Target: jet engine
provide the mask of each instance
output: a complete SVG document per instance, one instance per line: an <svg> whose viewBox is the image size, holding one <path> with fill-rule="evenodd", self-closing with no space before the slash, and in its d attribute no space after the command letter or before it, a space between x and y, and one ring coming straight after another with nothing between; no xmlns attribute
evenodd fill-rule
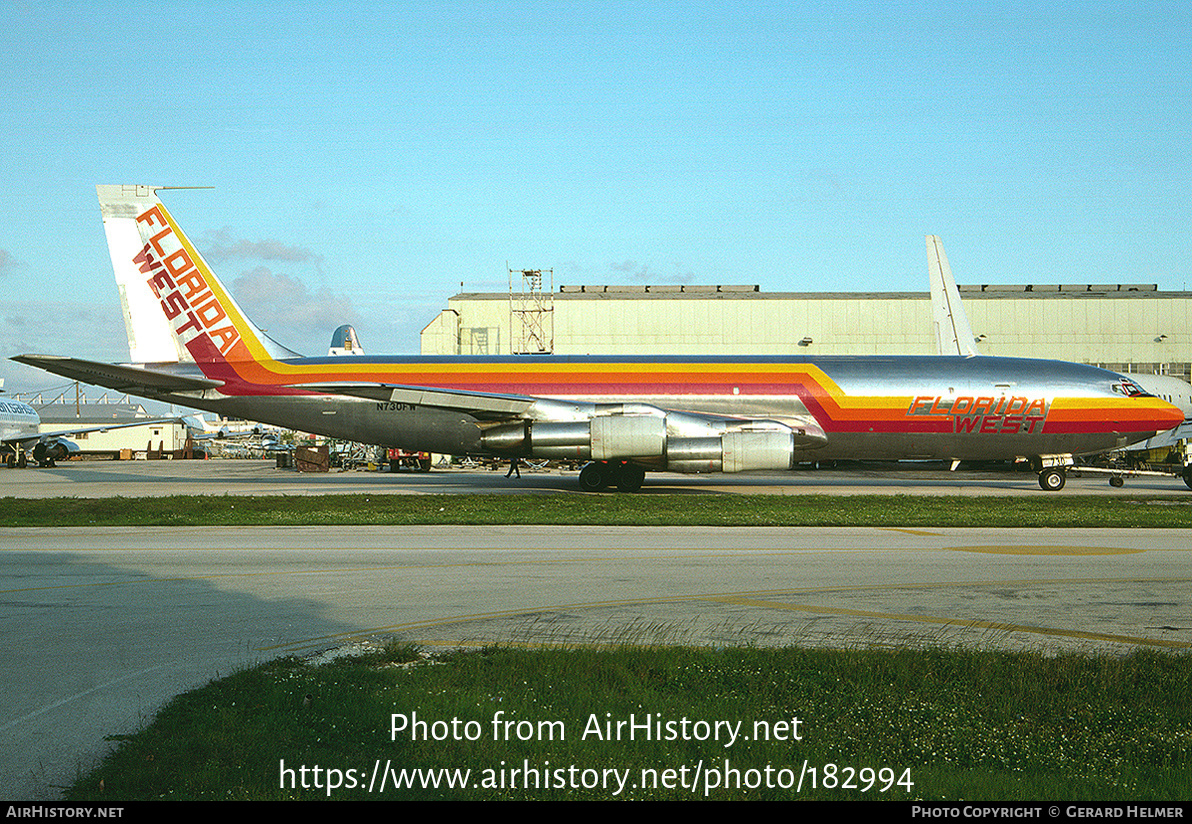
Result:
<svg viewBox="0 0 1192 824"><path fill-rule="evenodd" d="M40 466L53 466L55 461L68 459L71 455L81 451L78 445L68 440L61 438L48 441L38 442L32 449L31 454Z"/></svg>
<svg viewBox="0 0 1192 824"><path fill-rule="evenodd" d="M798 451L825 445L827 438L821 427L810 418L790 422L771 420L735 420L672 412L642 404L597 406L594 417L570 421L529 421L500 425L486 430L480 442L485 449L496 453L540 458L601 461L630 461L678 472L735 472L770 469L792 469Z"/></svg>

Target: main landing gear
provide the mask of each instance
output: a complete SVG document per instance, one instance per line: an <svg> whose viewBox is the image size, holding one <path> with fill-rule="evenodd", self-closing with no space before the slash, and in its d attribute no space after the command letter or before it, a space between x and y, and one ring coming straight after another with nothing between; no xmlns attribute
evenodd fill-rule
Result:
<svg viewBox="0 0 1192 824"><path fill-rule="evenodd" d="M627 462L615 461L596 461L587 464L582 468L579 477L580 488L587 492L599 492L609 486L615 486L619 491L629 493L639 491L643 483L645 472L644 468Z"/></svg>

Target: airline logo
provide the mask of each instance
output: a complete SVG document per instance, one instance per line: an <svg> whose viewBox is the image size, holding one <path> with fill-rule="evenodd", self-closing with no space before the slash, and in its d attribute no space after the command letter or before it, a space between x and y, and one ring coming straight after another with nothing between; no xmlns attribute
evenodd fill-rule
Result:
<svg viewBox="0 0 1192 824"><path fill-rule="evenodd" d="M32 417L36 414L31 407L23 403L16 402L0 401L0 412L4 412L28 417Z"/></svg>
<svg viewBox="0 0 1192 824"><path fill-rule="evenodd" d="M908 417L917 416L952 417L954 433L1003 434L1032 434L1041 432L1050 408L1049 402L1043 398L1032 399L1025 397L977 397L961 396L954 398L944 398L940 396L916 396L905 413Z"/></svg>
<svg viewBox="0 0 1192 824"><path fill-rule="evenodd" d="M147 239L144 248L132 259L142 274L150 275L147 281L155 296L159 298L162 310L171 322L176 334L187 347L198 336L206 334L224 357L241 338L225 310L158 206L154 206L136 218L143 239Z"/></svg>

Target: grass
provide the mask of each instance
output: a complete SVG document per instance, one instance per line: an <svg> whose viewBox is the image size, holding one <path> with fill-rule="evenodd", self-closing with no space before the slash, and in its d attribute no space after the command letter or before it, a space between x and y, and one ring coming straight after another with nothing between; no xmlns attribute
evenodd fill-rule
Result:
<svg viewBox="0 0 1192 824"><path fill-rule="evenodd" d="M837 495L776 496L772 495L595 495L503 496L477 495L178 496L146 498L112 498L0 499L0 526L19 527L105 526L294 525L543 524L662 526L704 526L1101 527L1192 528L1192 495L1150 496L1075 496L1001 497Z"/></svg>
<svg viewBox="0 0 1192 824"><path fill-rule="evenodd" d="M519 650L495 647L425 660L409 645L393 644L381 651L317 666L291 657L242 672L175 699L148 728L122 741L118 751L67 791L66 800L205 799L559 799L604 798L1031 800L1180 800L1192 797L1192 689L1186 657L1141 651L1125 657L1058 656L993 651L639 648ZM605 740L603 731L631 717L661 722L664 740ZM444 770L469 770L466 786L448 789ZM386 774L386 789L366 790L376 768ZM735 742L722 724L718 741L711 735L717 721L739 726ZM411 787L393 788L394 775L416 776ZM426 786L432 773L440 778L440 787Z"/></svg>

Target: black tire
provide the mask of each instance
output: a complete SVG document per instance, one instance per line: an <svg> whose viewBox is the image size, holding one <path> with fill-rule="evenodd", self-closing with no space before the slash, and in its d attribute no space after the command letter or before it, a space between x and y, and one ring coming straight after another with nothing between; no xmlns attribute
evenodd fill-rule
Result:
<svg viewBox="0 0 1192 824"><path fill-rule="evenodd" d="M432 467L432 458L424 458L423 459L419 459L418 463L420 471L425 472L430 472Z"/></svg>
<svg viewBox="0 0 1192 824"><path fill-rule="evenodd" d="M1110 485L1115 488L1120 488L1124 486L1124 478L1117 476L1112 476L1109 480Z"/></svg>
<svg viewBox="0 0 1192 824"><path fill-rule="evenodd" d="M1186 485L1190 488L1192 488L1192 465L1188 465L1184 470L1182 474L1183 479Z"/></svg>
<svg viewBox="0 0 1192 824"><path fill-rule="evenodd" d="M627 493L634 493L640 490L644 480L645 472L644 468L630 464L624 464L620 469L617 480L617 487L620 492Z"/></svg>
<svg viewBox="0 0 1192 824"><path fill-rule="evenodd" d="M609 479L608 464L603 462L590 462L581 469L579 477L579 485L584 492L599 492L607 487Z"/></svg>
<svg viewBox="0 0 1192 824"><path fill-rule="evenodd" d="M1066 482L1066 474L1062 467L1053 467L1043 470L1039 475L1039 484L1042 489L1046 491L1053 492L1063 489Z"/></svg>

